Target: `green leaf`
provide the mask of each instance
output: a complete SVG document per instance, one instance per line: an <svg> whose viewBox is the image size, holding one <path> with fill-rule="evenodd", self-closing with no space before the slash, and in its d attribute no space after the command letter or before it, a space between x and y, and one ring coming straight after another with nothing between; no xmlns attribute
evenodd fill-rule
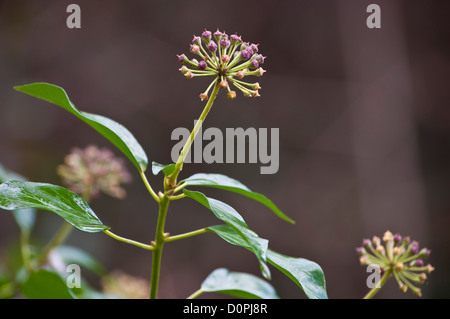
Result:
<svg viewBox="0 0 450 319"><path fill-rule="evenodd" d="M269 249L268 252L268 262L281 271L303 289L308 298L313 299L327 299L326 286L324 274L320 266L316 263L303 258L297 258L291 257L277 253Z"/></svg>
<svg viewBox="0 0 450 319"><path fill-rule="evenodd" d="M57 214L78 229L87 232L99 232L110 228L102 223L85 201L78 195L62 187L49 184L17 181L10 181L0 185L0 208L7 210L13 210L27 208L33 208L45 210L53 212Z"/></svg>
<svg viewBox="0 0 450 319"><path fill-rule="evenodd" d="M174 170L175 168L175 164L167 164L169 165L160 164L156 162L153 161L152 164L152 173L155 175L159 174L159 172L163 171L163 174L166 176L170 175Z"/></svg>
<svg viewBox="0 0 450 319"><path fill-rule="evenodd" d="M207 292L216 292L229 295L240 298L251 299L280 299L272 285L265 281L253 275L245 273L236 272L232 272L224 268L219 268L212 272L204 281L201 286L202 291Z"/></svg>
<svg viewBox="0 0 450 319"><path fill-rule="evenodd" d="M29 234L34 226L35 222L36 211L30 207L29 208L17 210L13 212L14 217L19 227L25 234ZM26 178L20 175L5 168L0 164L0 184L11 180L15 180L26 181Z"/></svg>
<svg viewBox="0 0 450 319"><path fill-rule="evenodd" d="M31 274L24 283L21 288L22 295L29 299L74 299L76 298L70 290L67 285L63 278L55 272L41 269Z"/></svg>
<svg viewBox="0 0 450 319"><path fill-rule="evenodd" d="M124 153L139 171L143 172L147 169L148 161L147 156L142 148L130 131L120 124L106 117L79 111L70 100L64 89L58 86L47 83L33 83L21 86L15 86L14 89L16 90L57 105L68 111L83 121L105 137Z"/></svg>
<svg viewBox="0 0 450 319"><path fill-rule="evenodd" d="M218 188L234 192L245 196L257 201L271 209L274 213L284 220L294 224L296 222L287 216L269 199L265 196L261 194L252 191L247 187L240 182L225 175L219 174L212 174L198 173L182 181L188 186L202 186Z"/></svg>
<svg viewBox="0 0 450 319"><path fill-rule="evenodd" d="M106 268L98 261L93 257L89 254L83 250L77 247L69 246L65 245L61 245L53 249L52 252L58 254L66 265L74 263L78 264L79 266L90 270L97 274L97 275L102 276L106 274L107 272Z"/></svg>
<svg viewBox="0 0 450 319"><path fill-rule="evenodd" d="M266 255L268 244L268 240L260 238L256 233L248 228L248 226L242 217L235 209L223 202L207 197L203 193L183 189L184 194L200 203L213 212L217 218L227 223L238 235L245 243L249 250L255 254L260 264L262 274L265 278L270 279L270 272L266 264Z"/></svg>
<svg viewBox="0 0 450 319"><path fill-rule="evenodd" d="M313 299L327 299L325 276L320 266L316 263L303 258L296 258L283 255L268 249L267 252L267 261L282 272L299 286L304 291L308 298ZM235 245L250 249L238 234L230 227L225 225L207 227L207 230L213 232L229 243Z"/></svg>

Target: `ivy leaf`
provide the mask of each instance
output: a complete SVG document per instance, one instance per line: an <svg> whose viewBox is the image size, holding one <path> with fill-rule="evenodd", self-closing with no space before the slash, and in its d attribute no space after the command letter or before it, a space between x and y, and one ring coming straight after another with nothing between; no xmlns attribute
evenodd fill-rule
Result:
<svg viewBox="0 0 450 319"><path fill-rule="evenodd" d="M142 148L130 131L120 124L106 117L79 111L71 101L63 88L49 83L33 83L21 86L15 86L14 89L16 90L57 105L63 108L71 113L93 128L105 137L127 156L131 162L135 165L140 172L144 172L147 168L148 162L147 156Z"/></svg>
<svg viewBox="0 0 450 319"><path fill-rule="evenodd" d="M12 210L28 208L40 209L50 211L57 214L78 229L89 233L99 232L110 228L102 223L85 201L78 195L62 187L49 184L17 181L9 181L0 185L0 208L7 210Z"/></svg>
<svg viewBox="0 0 450 319"><path fill-rule="evenodd" d="M266 255L268 244L268 240L260 238L256 233L248 228L248 226L240 214L233 208L227 204L217 200L206 197L203 193L183 189L184 194L200 203L213 212L217 218L225 222L234 230L241 240L245 242L246 247L255 254L260 264L262 274L265 278L270 279L270 272L266 264Z"/></svg>
<svg viewBox="0 0 450 319"><path fill-rule="evenodd" d="M153 161L152 164L152 172L154 175L158 175L161 170L165 176L167 176L171 174L174 170L175 168L175 164L166 164L168 165L158 163Z"/></svg>
<svg viewBox="0 0 450 319"><path fill-rule="evenodd" d="M291 257L277 253L269 249L268 252L268 262L281 271L299 286L303 289L308 298L313 299L327 299L326 286L324 274L320 266L316 263L303 258L299 258Z"/></svg>
<svg viewBox="0 0 450 319"><path fill-rule="evenodd" d="M15 220L19 227L25 234L29 234L34 226L36 217L36 211L31 208L24 208L26 209L15 210L13 213ZM0 184L12 180L17 180L26 181L26 179L22 176L5 168L0 164Z"/></svg>
<svg viewBox="0 0 450 319"><path fill-rule="evenodd" d="M204 281L201 286L201 290L204 292L216 292L233 296L238 298L251 299L280 299L272 285L265 281L253 275L239 272L232 272L224 268L220 268L213 271Z"/></svg>
<svg viewBox="0 0 450 319"><path fill-rule="evenodd" d="M282 272L299 286L305 293L308 298L313 299L327 299L325 276L320 266L316 263L303 258L299 258L291 257L277 253L269 249L267 251L267 261L272 265ZM229 243L235 245L250 249L242 239L229 225L209 226L207 230L216 234Z"/></svg>
<svg viewBox="0 0 450 319"><path fill-rule="evenodd" d="M290 218L283 213L272 201L265 196L261 194L251 191L248 187L244 185L240 182L225 175L219 174L212 174L198 173L182 181L185 185L190 186L201 186L218 188L234 192L245 196L257 201L271 209L274 213L284 220L294 224L296 222Z"/></svg>
<svg viewBox="0 0 450 319"><path fill-rule="evenodd" d="M40 269L29 276L22 286L21 289L23 296L29 299L76 299L75 295L71 291L62 277L56 273L52 271Z"/></svg>

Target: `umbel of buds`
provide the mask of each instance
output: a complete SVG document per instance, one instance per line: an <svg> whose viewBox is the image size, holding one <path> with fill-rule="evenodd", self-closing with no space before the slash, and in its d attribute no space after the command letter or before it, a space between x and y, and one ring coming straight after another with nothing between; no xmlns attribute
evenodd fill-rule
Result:
<svg viewBox="0 0 450 319"><path fill-rule="evenodd" d="M184 65L179 70L189 79L194 77L205 76L213 76L214 79L206 90L206 91L200 94L200 100L208 100L208 92L216 83L220 83L220 88L228 91L227 98L234 99L237 93L230 88L230 84L243 93L245 97L259 97L258 89L261 89L259 83L251 83L243 81L244 77L253 75L254 76L261 77L266 71L261 67L266 57L258 53L259 49L257 44L245 42L236 34L229 35L218 30L212 34L211 32L205 29L201 36L194 36L190 49L191 53L196 54L200 60L187 58L185 54L178 55L178 61Z"/></svg>
<svg viewBox="0 0 450 319"><path fill-rule="evenodd" d="M413 241L408 237L403 237L399 234L393 235L390 231L386 231L381 239L375 235L372 239L363 239L362 246L356 249L360 257L360 261L361 265L377 265L383 274L393 275L398 283L400 291L405 292L409 289L417 296L422 296L421 289L416 286L422 284L427 280L427 276L435 269L429 264L425 265L424 261L431 253L430 249L424 248L420 249L418 241Z"/></svg>
<svg viewBox="0 0 450 319"><path fill-rule="evenodd" d="M131 182L131 175L127 170L121 158L116 158L112 152L108 149L100 149L96 146L91 145L83 149L77 148L73 148L70 154L65 156L64 163L58 166L57 171L62 178L64 184L72 191L80 195L87 201L98 196L101 192L120 199L125 198L126 192L120 185Z"/></svg>

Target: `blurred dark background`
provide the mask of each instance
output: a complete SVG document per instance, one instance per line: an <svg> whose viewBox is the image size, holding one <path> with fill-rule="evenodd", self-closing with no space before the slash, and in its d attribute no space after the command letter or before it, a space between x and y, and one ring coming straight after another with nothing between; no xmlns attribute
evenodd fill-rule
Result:
<svg viewBox="0 0 450 319"><path fill-rule="evenodd" d="M55 170L73 146L111 146L99 134L60 108L14 91L12 86L36 82L48 82L64 87L74 104L81 110L110 117L129 128L147 152L150 161L170 163L171 131L178 127L191 128L203 105L198 96L210 82L203 78L187 80L179 72L176 54L188 53L193 34L199 35L205 28L241 34L244 40L260 44L260 52L267 57L264 77L257 79L263 88L259 99L245 99L241 94L232 102L220 94L206 122L206 127L280 128L280 169L275 175L260 175L259 164L189 164L182 171L183 178L197 172L218 172L236 178L252 189L266 195L298 223L291 225L279 219L262 205L235 194L203 189L209 196L226 201L243 215L250 227L262 237L270 239L270 248L287 255L307 258L320 264L325 273L329 298L360 298L367 292L365 268L360 266L355 249L365 237L380 236L388 229L411 237L432 250L430 261L436 269L423 289L424 298L449 298L450 195L450 89L450 46L449 1L363 1L345 0L225 1L40 1L0 1L0 163L34 181L62 184ZM207 275L218 267L260 275L255 256L241 248L230 246L213 234L206 235L168 244L164 251L159 295L163 298L184 298L196 290ZM102 196L91 205L103 222L117 234L146 242L153 239L156 222L157 207L147 192L131 162L128 166L134 178L123 201ZM133 276L150 278L151 254L138 248L117 242L103 234L91 234L74 231L68 241L90 252L110 270L120 269ZM218 224L213 214L188 199L171 204L166 230L174 234ZM41 212L32 237L39 241L49 240L62 221L54 214ZM281 298L305 298L300 288L272 267L273 283ZM0 215L0 252L17 238L18 230L11 215L5 212ZM81 6L81 29L68 29L66 8L71 2ZM381 6L381 29L368 29L366 8L371 2ZM377 298L412 298L399 292L392 278ZM161 189L161 176L147 175L155 189Z"/></svg>

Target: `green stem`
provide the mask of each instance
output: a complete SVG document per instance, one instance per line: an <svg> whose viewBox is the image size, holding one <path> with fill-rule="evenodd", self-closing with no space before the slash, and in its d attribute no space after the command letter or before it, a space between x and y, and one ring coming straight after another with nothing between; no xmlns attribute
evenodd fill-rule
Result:
<svg viewBox="0 0 450 319"><path fill-rule="evenodd" d="M140 171L140 175L147 189L151 195L155 200L157 202L159 202L160 199L159 198L155 192L152 188L144 172L142 171Z"/></svg>
<svg viewBox="0 0 450 319"><path fill-rule="evenodd" d="M65 241L73 229L74 227L69 223L65 221L58 231L50 241L47 245L42 253L42 254L39 261L39 265L42 266L45 262L46 261L51 250L60 245Z"/></svg>
<svg viewBox="0 0 450 319"><path fill-rule="evenodd" d="M195 292L188 297L186 298L189 299L193 299L197 297L203 293L205 292L200 288L200 289Z"/></svg>
<svg viewBox="0 0 450 319"><path fill-rule="evenodd" d="M154 247L151 245L144 244L127 238L119 236L115 234L108 230L104 230L103 232L109 236L119 241L124 242L129 244L134 245L147 250L154 250Z"/></svg>
<svg viewBox="0 0 450 319"><path fill-rule="evenodd" d="M167 214L168 207L170 202L166 195L161 195L159 202L159 211L155 239L153 246L154 247L153 251L152 268L150 288L150 299L156 299L157 297L158 286L159 280L161 261L163 247L165 240L164 227Z"/></svg>
<svg viewBox="0 0 450 319"><path fill-rule="evenodd" d="M170 175L169 182L170 185L176 185L176 180L180 171L181 171L184 161L197 134L200 129L210 110L219 91L219 77L215 83L213 90L209 99L194 127L182 150L176 163L174 172Z"/></svg>
<svg viewBox="0 0 450 319"><path fill-rule="evenodd" d="M383 286L389 277L392 272L391 268L390 270L389 268L384 274L377 285L370 290L363 298L364 299L371 299Z"/></svg>
<svg viewBox="0 0 450 319"><path fill-rule="evenodd" d="M21 231L20 236L20 241L21 253L23 261L24 266L29 272L33 271L33 269L30 256L31 256L30 250L29 239L29 232L23 231Z"/></svg>
<svg viewBox="0 0 450 319"><path fill-rule="evenodd" d="M185 233L173 236L172 236L165 238L165 242L170 242L194 236L202 234L207 232L207 229L205 228L194 231Z"/></svg>

